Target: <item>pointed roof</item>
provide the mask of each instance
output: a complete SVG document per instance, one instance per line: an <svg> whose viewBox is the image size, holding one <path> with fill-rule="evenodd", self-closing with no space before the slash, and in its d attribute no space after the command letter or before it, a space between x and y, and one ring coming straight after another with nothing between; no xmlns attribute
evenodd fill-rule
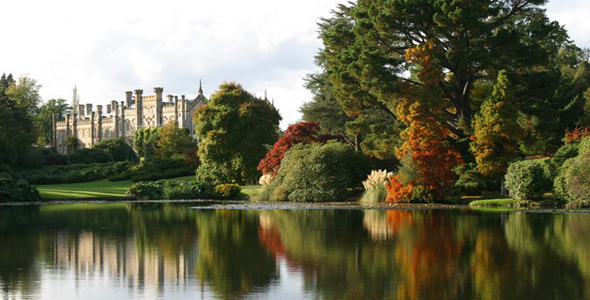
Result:
<svg viewBox="0 0 590 300"><path fill-rule="evenodd" d="M202 87L202 81L200 78L199 83L199 88L197 97L193 100L194 104L200 104L202 101L202 104L206 104L207 103L207 99L204 95Z"/></svg>

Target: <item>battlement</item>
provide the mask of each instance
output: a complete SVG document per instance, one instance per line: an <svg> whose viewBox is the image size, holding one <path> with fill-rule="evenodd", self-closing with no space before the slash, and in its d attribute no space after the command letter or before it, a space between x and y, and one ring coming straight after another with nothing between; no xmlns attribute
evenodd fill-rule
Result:
<svg viewBox="0 0 590 300"><path fill-rule="evenodd" d="M188 128L192 131L192 116L196 108L194 104L200 101L187 100L184 96L166 95L164 100L162 87L153 87L154 94L144 96L142 88L125 92L124 101L111 100L99 105L87 104L78 104L67 116L55 117L54 126L55 148L61 153L66 153L65 139L70 136L77 137L82 147L90 147L102 140L123 137L128 140L132 140L136 129L147 127L159 127L175 121L181 126ZM196 100L204 98L200 85Z"/></svg>

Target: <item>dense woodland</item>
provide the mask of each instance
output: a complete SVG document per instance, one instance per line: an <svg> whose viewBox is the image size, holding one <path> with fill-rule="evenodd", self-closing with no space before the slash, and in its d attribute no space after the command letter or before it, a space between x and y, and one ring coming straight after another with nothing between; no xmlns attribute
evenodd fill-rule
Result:
<svg viewBox="0 0 590 300"><path fill-rule="evenodd" d="M16 179L32 179L29 170L43 165L100 164L131 160L133 167L116 175L96 170L94 178L156 180L157 174L168 174L163 178L195 173L199 182L249 184L258 181L264 186L259 200L321 201L342 200L361 195L363 182L369 202L434 202L453 201L465 195L499 196L505 187L513 198L527 200L542 198L545 193L552 192L556 200L580 203L590 203L590 183L586 177L590 160L590 129L590 52L575 45L561 25L546 16L542 0L485 1L417 0L360 0L334 8L331 15L319 21L319 35L324 45L315 58L322 71L306 76L306 86L313 94L313 99L300 108L304 121L279 132L280 114L269 102L255 97L237 83L225 83L194 116L197 141L192 141L188 133L175 127L137 130L133 146L139 157L115 158L114 145L80 149L71 141L71 153L64 158L44 148L51 142L51 114L64 112L68 106L66 100L56 98L43 103L39 96L39 86L32 78L3 75L0 84L0 171Z"/></svg>

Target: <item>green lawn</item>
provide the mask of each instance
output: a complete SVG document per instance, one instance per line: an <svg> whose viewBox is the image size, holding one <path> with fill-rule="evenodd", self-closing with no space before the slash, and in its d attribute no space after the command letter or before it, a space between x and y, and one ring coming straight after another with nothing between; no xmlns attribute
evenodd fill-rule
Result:
<svg viewBox="0 0 590 300"><path fill-rule="evenodd" d="M80 183L62 184L40 185L36 186L39 191L42 198L54 199L57 198L78 198L101 197L120 197L125 196L125 192L132 184L131 180L123 181L111 182L105 179L103 180ZM196 178L193 176L187 176L171 179L172 180L180 180L188 182L192 181Z"/></svg>
<svg viewBox="0 0 590 300"><path fill-rule="evenodd" d="M111 182L105 179L103 180L80 183L62 184L40 185L36 186L39 191L42 198L53 199L71 198L112 197L124 197L126 191L132 184L130 180L125 181ZM250 186L241 186L242 190L242 194L240 198L244 199L248 199L258 192L261 186L252 185ZM188 182L195 180L195 176L187 176L171 179L169 180L180 180Z"/></svg>
<svg viewBox="0 0 590 300"><path fill-rule="evenodd" d="M515 205L517 201L513 199L486 199L484 200L476 200L469 203L469 206L477 206L492 207L509 206L513 206Z"/></svg>

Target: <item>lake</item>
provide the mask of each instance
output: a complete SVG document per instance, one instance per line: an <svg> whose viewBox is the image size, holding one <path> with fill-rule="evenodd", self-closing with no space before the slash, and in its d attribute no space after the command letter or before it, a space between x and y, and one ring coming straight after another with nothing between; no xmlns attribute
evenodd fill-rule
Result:
<svg viewBox="0 0 590 300"><path fill-rule="evenodd" d="M345 299L590 299L590 214L559 211L500 212L472 210L468 208L448 209L365 210L353 209L212 209L189 203L107 203L101 204L68 204L33 206L0 206L0 299Z"/></svg>

